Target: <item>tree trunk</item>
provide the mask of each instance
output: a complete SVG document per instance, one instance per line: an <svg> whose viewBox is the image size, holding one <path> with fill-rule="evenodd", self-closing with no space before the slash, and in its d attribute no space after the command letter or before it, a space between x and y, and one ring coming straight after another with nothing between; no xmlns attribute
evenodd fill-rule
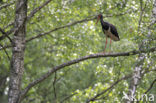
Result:
<svg viewBox="0 0 156 103"><path fill-rule="evenodd" d="M12 46L13 44L12 52L12 56L10 72L10 79L9 88L8 99L9 103L19 103L20 92L21 86L21 82L24 69L24 57L25 43L26 27L27 10L27 0L17 0L16 6L15 17L15 28L13 40Z"/></svg>
<svg viewBox="0 0 156 103"><path fill-rule="evenodd" d="M129 89L128 98L126 101L126 103L134 103L135 99L137 102L136 96L137 98L136 93L137 89L137 85L138 85L141 78L141 72L143 64L145 57L145 55L144 54L140 54L138 60L138 62L134 70L133 77L131 81ZM151 24L152 26L155 22L156 24L156 0L155 0L153 6L152 15L152 19ZM139 48L141 49L145 43L143 42L145 41L143 41ZM148 34L151 35L151 31L149 30Z"/></svg>

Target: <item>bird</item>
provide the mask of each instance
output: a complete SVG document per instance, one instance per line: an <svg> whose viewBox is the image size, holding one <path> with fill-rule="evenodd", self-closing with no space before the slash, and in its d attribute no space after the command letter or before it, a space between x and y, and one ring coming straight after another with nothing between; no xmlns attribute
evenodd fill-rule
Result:
<svg viewBox="0 0 156 103"><path fill-rule="evenodd" d="M115 41L119 41L120 40L116 27L114 25L107 22L103 21L103 16L104 15L100 14L97 16L97 20L96 24L97 24L99 20L100 20L102 28L103 31L106 36L106 41L104 51L103 53L105 53L105 51L107 43L107 38L110 38L110 49L111 47L111 40Z"/></svg>

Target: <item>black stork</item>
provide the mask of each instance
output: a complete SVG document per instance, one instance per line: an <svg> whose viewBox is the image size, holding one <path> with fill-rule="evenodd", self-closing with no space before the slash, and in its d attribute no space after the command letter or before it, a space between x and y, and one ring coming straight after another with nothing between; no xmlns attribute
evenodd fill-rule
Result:
<svg viewBox="0 0 156 103"><path fill-rule="evenodd" d="M97 20L96 25L98 22L100 18L100 20L102 28L103 31L106 36L106 40L104 52L105 54L105 51L107 43L107 38L110 38L110 48L111 46L111 40L118 41L120 40L117 30L115 26L107 22L103 21L103 17L102 14L99 14L97 18Z"/></svg>

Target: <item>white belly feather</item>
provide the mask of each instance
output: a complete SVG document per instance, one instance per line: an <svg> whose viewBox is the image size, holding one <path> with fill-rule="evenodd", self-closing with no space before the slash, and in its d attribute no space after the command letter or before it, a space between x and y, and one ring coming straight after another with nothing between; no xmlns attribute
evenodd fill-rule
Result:
<svg viewBox="0 0 156 103"><path fill-rule="evenodd" d="M105 35L115 41L119 41L119 38L112 34L110 30L110 26L108 30L104 30Z"/></svg>

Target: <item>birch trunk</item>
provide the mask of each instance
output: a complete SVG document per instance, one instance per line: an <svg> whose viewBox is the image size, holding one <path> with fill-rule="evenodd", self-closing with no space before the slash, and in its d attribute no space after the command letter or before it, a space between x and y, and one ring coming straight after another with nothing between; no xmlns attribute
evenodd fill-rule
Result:
<svg viewBox="0 0 156 103"><path fill-rule="evenodd" d="M26 27L27 8L27 0L17 0L15 14L15 28L13 40L12 56L10 72L10 79L9 88L8 99L9 103L19 103L20 92L21 86L21 82L24 69L24 57L25 43Z"/></svg>

